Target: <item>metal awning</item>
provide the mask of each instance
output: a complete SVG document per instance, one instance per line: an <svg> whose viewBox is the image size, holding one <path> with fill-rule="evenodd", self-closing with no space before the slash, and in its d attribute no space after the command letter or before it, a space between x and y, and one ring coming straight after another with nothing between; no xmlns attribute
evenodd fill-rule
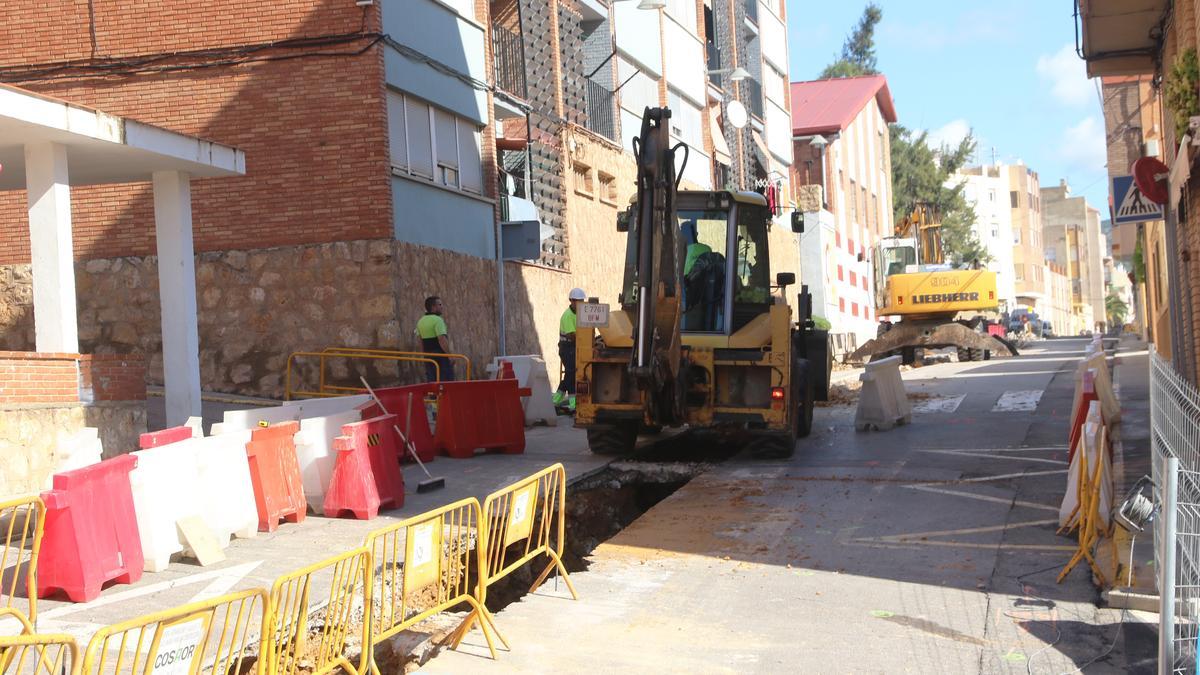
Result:
<svg viewBox="0 0 1200 675"><path fill-rule="evenodd" d="M1160 48L1163 22L1170 9L1170 0L1077 0L1078 23L1077 47L1087 63L1088 77L1151 74L1155 68L1155 58Z"/></svg>

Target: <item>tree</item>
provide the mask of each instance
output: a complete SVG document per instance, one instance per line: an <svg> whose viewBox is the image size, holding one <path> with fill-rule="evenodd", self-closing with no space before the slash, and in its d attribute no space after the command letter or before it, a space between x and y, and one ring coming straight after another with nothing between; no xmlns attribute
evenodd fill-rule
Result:
<svg viewBox="0 0 1200 675"><path fill-rule="evenodd" d="M1129 309L1127 304L1120 296L1115 289L1110 289L1108 294L1105 299L1105 305L1106 313L1110 326L1117 328L1124 325Z"/></svg>
<svg viewBox="0 0 1200 675"><path fill-rule="evenodd" d="M877 74L874 41L875 28L882 18L882 9L873 2L865 7L858 24L843 45L841 55L823 70L819 79L840 78Z"/></svg>
<svg viewBox="0 0 1200 675"><path fill-rule="evenodd" d="M898 124L893 124L890 128L894 222L899 223L920 204L936 209L941 219L940 233L947 260L957 266L978 262L982 265L993 258L974 233L975 211L965 198L962 184L946 187L950 176L967 163L975 151L976 141L969 133L956 147L943 146L937 149L929 147L927 131L914 132Z"/></svg>

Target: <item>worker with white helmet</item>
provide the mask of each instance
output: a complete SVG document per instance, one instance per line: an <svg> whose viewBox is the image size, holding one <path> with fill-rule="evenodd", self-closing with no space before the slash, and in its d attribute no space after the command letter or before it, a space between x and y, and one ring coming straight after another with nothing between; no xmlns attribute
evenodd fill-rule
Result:
<svg viewBox="0 0 1200 675"><path fill-rule="evenodd" d="M558 350L563 365L564 375L553 397L554 404L559 407L565 403L572 412L575 408L576 376L576 349L575 336L577 324L577 305L586 299L586 294L582 288L573 288L568 295L569 305L560 318L560 335Z"/></svg>

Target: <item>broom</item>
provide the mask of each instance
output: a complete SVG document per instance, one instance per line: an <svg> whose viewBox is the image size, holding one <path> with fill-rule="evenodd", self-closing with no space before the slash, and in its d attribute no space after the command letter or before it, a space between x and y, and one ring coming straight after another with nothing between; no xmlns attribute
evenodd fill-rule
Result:
<svg viewBox="0 0 1200 675"><path fill-rule="evenodd" d="M434 478L427 469L417 454L415 448L405 433L401 432L399 426L393 425L393 428L398 435L404 446L426 475L428 479L418 482L417 493L425 493L445 487L445 477ZM360 380L383 413L390 414L363 376ZM407 407L406 428L411 430L412 395L410 391Z"/></svg>

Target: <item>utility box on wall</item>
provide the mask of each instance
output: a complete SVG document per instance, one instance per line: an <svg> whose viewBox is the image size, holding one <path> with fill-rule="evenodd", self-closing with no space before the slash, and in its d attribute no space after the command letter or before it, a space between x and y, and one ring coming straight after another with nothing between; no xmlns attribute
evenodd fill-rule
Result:
<svg viewBox="0 0 1200 675"><path fill-rule="evenodd" d="M541 254L541 223L536 220L522 220L501 222L502 251L505 260L531 260L539 258Z"/></svg>

